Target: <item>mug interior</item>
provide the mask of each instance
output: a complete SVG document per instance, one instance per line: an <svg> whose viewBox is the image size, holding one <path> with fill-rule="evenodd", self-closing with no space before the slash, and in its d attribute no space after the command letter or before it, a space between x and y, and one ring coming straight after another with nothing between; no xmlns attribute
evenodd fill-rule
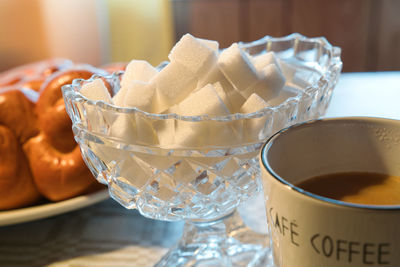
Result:
<svg viewBox="0 0 400 267"><path fill-rule="evenodd" d="M400 176L400 121L377 118L357 117L359 118L336 118L317 120L296 125L283 130L271 137L262 150L262 157L263 165L272 176L297 191L304 193L302 189L293 185L309 178L329 174L345 172L372 172ZM327 201L352 206L371 207L371 205L353 204L322 197L306 192L309 195ZM400 207L399 205L392 205L389 207ZM373 205L374 208L382 207Z"/></svg>

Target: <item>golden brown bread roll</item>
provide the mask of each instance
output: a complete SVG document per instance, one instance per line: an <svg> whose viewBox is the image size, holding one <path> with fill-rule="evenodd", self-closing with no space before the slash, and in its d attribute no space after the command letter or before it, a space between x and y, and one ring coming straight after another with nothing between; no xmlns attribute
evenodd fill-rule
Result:
<svg viewBox="0 0 400 267"><path fill-rule="evenodd" d="M36 105L36 110L38 117L40 130L44 132L46 136L51 137L48 141L57 149L64 152L66 151L70 151L77 145L74 139L72 129L72 123L65 110L65 104L62 95L61 87L67 84L71 84L74 79L82 78L83 79L89 79L93 74L93 72L86 70L64 70L66 71L61 71L50 77L42 86L40 90L40 96Z"/></svg>
<svg viewBox="0 0 400 267"><path fill-rule="evenodd" d="M0 126L0 163L1 161L0 170L0 209L10 209L25 206L34 203L41 198L41 196L36 188L31 175L28 163L19 143L11 130L4 126Z"/></svg>
<svg viewBox="0 0 400 267"><path fill-rule="evenodd" d="M41 86L45 80L45 77L41 77L39 78L33 79L25 82L22 86L22 87L27 88L29 88L37 92L39 92Z"/></svg>
<svg viewBox="0 0 400 267"><path fill-rule="evenodd" d="M17 208L33 204L42 196L53 201L58 201L103 188L93 177L82 159L79 146L75 143L71 127L71 122L66 112L61 90L63 85L72 83L73 79L81 78L88 79L93 75L92 71L84 69L73 69L63 70L59 68L62 62L50 60L22 66L0 75L0 210Z"/></svg>
<svg viewBox="0 0 400 267"><path fill-rule="evenodd" d="M39 130L37 126L37 119L34 110L34 104L27 99L23 93L17 90L12 90L0 94L0 125L4 125L10 128L17 138L20 143L21 144L25 143L28 139L38 134Z"/></svg>
<svg viewBox="0 0 400 267"><path fill-rule="evenodd" d="M25 156L21 148L21 144L38 133L38 129L36 125L36 118L34 114L33 103L26 99L20 91L14 90L0 94L0 197L0 209L10 209L25 206L33 203L40 199L40 195L35 185Z"/></svg>
<svg viewBox="0 0 400 267"><path fill-rule="evenodd" d="M38 118L40 134L28 140L23 147L28 159L35 183L41 193L47 198L53 201L58 201L73 197L81 194L95 183L97 183L86 166L82 158L79 147L74 141L71 122L66 112L61 90L63 85L72 83L73 80L78 78L87 79L91 77L93 73L86 70L67 70L57 73L53 76L42 85L39 99L36 105L36 111Z"/></svg>
<svg viewBox="0 0 400 267"><path fill-rule="evenodd" d="M76 145L71 151L61 151L57 149L49 142L49 138L43 132L27 141L23 147L25 152L28 157L34 180L41 194L53 201L58 201L70 198L83 193L95 183L97 183L86 166L82 158L79 146Z"/></svg>
<svg viewBox="0 0 400 267"><path fill-rule="evenodd" d="M32 80L43 79L48 76L73 62L65 59L48 59L50 60L45 60L31 63L16 67L7 71L0 73L0 88L10 86L17 85L19 89L24 83L28 83Z"/></svg>

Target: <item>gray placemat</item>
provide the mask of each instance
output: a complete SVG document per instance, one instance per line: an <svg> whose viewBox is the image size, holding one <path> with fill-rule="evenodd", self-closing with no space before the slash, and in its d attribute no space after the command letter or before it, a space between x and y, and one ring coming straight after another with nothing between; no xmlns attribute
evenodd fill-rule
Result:
<svg viewBox="0 0 400 267"><path fill-rule="evenodd" d="M58 216L22 224L0 227L0 266L14 267L29 266L56 266L81 267L92 266L96 267L111 266L152 266L178 241L182 234L183 222L166 222L149 219L142 216L135 210L127 210L110 198L105 201L83 209ZM262 196L256 196L250 203L240 207L240 213L245 217L245 221L249 226L262 232L266 227Z"/></svg>

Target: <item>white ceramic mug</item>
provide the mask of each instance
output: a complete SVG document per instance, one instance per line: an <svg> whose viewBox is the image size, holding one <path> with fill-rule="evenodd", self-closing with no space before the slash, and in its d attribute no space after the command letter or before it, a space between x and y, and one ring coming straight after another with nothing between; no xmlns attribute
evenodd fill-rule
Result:
<svg viewBox="0 0 400 267"><path fill-rule="evenodd" d="M271 137L261 151L261 165L266 205L266 209L274 251L275 266L286 267L334 267L400 266L400 205L386 206L376 206L353 204L330 199L307 192L293 185L305 179L325 174L350 171L383 173L400 176L400 121L386 119L359 117L357 118L338 118L318 120L296 125L283 130Z"/></svg>

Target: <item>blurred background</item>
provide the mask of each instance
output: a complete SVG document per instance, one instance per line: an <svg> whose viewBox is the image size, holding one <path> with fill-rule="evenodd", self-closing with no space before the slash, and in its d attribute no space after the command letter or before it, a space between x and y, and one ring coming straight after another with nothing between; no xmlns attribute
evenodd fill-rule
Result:
<svg viewBox="0 0 400 267"><path fill-rule="evenodd" d="M342 57L344 64L344 72L400 70L400 0L341 0L331 1L309 0L16 0L0 0L0 71L26 63L49 58L61 57L98 66L113 62L124 62L133 59L144 59L155 65L166 59L169 51L175 42L184 34L188 32L198 37L217 40L222 48L229 46L232 42L256 40L266 35L281 36L296 32L309 36L324 36L333 44L342 48Z"/></svg>

